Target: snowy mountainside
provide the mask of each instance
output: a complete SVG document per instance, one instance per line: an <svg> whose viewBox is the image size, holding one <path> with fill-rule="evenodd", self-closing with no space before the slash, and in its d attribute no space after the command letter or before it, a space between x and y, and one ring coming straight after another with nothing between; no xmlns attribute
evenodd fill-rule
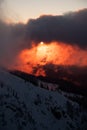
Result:
<svg viewBox="0 0 87 130"><path fill-rule="evenodd" d="M76 103L72 101L71 101L62 95L61 93L54 91L47 90L39 87L35 87L32 83L28 82L26 82L21 78L15 76L1 69L0 72L0 130L25 130L71 130L75 129L74 130L80 129L78 130L86 130L87 128L87 111L82 108Z"/></svg>

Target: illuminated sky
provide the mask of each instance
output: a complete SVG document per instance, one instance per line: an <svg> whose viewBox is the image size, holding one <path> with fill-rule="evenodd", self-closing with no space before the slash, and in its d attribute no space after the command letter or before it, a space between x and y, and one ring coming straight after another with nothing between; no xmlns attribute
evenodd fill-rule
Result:
<svg viewBox="0 0 87 130"><path fill-rule="evenodd" d="M57 15L62 14L69 11L73 11L84 8L87 8L87 0L3 0L5 1L3 5L4 7L4 11L5 15L6 13L10 15L6 15L6 18L9 20L17 22L22 21L20 22L25 22L29 19L32 18L36 18L40 16L40 15L47 14Z"/></svg>
<svg viewBox="0 0 87 130"><path fill-rule="evenodd" d="M51 66L52 64L53 71L58 72L58 71L55 67L60 65L61 66L66 66L87 67L87 35L86 37L87 31L87 0L33 0L0 0L0 62L1 66L6 66L6 68L21 70L32 74L41 75L47 75L47 71L50 65ZM12 22L14 23L16 22L20 24L7 24ZM26 22L28 23L24 24L21 24L20 22ZM62 17L58 16L62 14ZM33 19L28 22L29 19ZM38 17L42 15L44 16L40 17ZM66 15L66 13L69 13L69 14ZM54 15L56 16L51 16Z"/></svg>

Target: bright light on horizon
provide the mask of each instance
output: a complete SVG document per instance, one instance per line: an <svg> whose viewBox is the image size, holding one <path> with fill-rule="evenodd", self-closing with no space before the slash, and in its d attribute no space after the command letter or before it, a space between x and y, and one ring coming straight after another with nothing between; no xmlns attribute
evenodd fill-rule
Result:
<svg viewBox="0 0 87 130"><path fill-rule="evenodd" d="M41 45L45 44L43 43L45 42L40 42Z"/></svg>

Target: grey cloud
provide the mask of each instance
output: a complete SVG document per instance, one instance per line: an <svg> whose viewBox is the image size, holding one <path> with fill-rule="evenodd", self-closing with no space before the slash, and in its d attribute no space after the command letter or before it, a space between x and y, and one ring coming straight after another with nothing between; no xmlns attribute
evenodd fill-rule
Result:
<svg viewBox="0 0 87 130"><path fill-rule="evenodd" d="M34 41L38 43L38 42L43 41L47 43L50 42L54 41L58 41L63 42L67 44L76 45L82 48L87 48L87 9L84 9L77 12L74 12L68 13L64 15L58 16L52 16L50 15L46 16L42 16L36 19L33 19L29 20L28 24L27 25L27 31L26 29L27 34L26 35L28 40L28 38L32 41Z"/></svg>
<svg viewBox="0 0 87 130"><path fill-rule="evenodd" d="M66 44L76 45L82 48L83 49L87 48L87 9L83 9L83 10L66 14L59 16L52 16L50 15L46 16L42 16L36 19L33 19L29 20L27 24L7 24L4 22L0 20L0 63L4 62L2 61L6 61L8 62L13 60L21 50L32 47L32 42L35 42L36 45L40 42L42 41L47 43L54 41L60 42L64 42Z"/></svg>

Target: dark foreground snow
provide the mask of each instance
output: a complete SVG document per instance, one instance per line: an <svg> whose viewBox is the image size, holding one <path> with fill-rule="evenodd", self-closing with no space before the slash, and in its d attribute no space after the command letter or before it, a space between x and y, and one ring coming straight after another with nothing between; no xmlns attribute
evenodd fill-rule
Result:
<svg viewBox="0 0 87 130"><path fill-rule="evenodd" d="M0 130L87 130L87 113L85 109L84 109L76 103L71 101L58 92L54 92L46 90L42 88L36 86L36 87L32 84L28 82L26 82L22 79L15 76L1 69L0 72Z"/></svg>

